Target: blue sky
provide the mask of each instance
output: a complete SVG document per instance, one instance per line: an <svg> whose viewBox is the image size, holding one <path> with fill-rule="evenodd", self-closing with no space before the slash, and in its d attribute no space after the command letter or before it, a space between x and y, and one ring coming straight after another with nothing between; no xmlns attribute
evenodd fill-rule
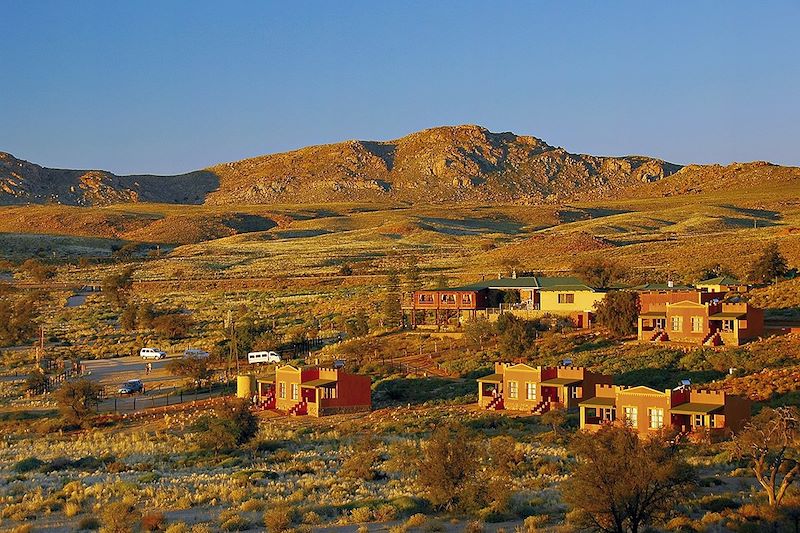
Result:
<svg viewBox="0 0 800 533"><path fill-rule="evenodd" d="M174 173L241 158L345 139L389 139L435 125L477 123L492 130L534 135L571 151L604 155L647 154L678 163L762 160L799 165L800 157L800 2L485 1L210 2L166 0L133 2L0 0L4 31L0 51L3 78L0 84L0 149L44 165L65 168L101 168L120 173Z"/></svg>

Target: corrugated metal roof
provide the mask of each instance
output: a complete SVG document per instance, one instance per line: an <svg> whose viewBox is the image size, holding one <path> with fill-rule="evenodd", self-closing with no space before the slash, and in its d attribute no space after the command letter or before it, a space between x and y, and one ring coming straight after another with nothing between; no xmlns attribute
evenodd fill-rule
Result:
<svg viewBox="0 0 800 533"><path fill-rule="evenodd" d="M670 411L674 414L685 414L689 415L698 414L709 414L724 407L723 405L715 404L708 404L687 402L671 408Z"/></svg>
<svg viewBox="0 0 800 533"><path fill-rule="evenodd" d="M746 318L746 313L744 312L721 312L709 316L709 319L731 319Z"/></svg>
<svg viewBox="0 0 800 533"><path fill-rule="evenodd" d="M580 378L552 378L541 382L541 386L562 386L575 384L584 381Z"/></svg>
<svg viewBox="0 0 800 533"><path fill-rule="evenodd" d="M300 385L306 387L317 387L324 386L336 383L336 380L328 379L318 379L305 382Z"/></svg>
<svg viewBox="0 0 800 533"><path fill-rule="evenodd" d="M740 281L732 277L728 276L721 276L705 280L698 283L698 285L744 285Z"/></svg>
<svg viewBox="0 0 800 533"><path fill-rule="evenodd" d="M615 398L599 397L594 397L579 403L579 406L584 407L601 407L599 408L614 407L615 405Z"/></svg>

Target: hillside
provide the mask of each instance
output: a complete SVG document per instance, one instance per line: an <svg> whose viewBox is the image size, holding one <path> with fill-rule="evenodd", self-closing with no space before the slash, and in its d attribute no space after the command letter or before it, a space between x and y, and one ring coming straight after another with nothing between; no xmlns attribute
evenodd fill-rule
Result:
<svg viewBox="0 0 800 533"><path fill-rule="evenodd" d="M429 129L387 142L353 141L305 148L291 152L269 155L213 166L207 169L176 176L119 176L100 170L62 170L45 168L0 152L0 205L31 203L57 203L69 205L92 206L137 202L228 205L239 204L358 202L382 201L417 203L442 202L471 203L538 203L546 201L561 201L580 195L599 197L616 196L630 186L659 180L678 171L679 166L649 157L603 157L573 154L534 137L492 132L478 126L466 125Z"/></svg>

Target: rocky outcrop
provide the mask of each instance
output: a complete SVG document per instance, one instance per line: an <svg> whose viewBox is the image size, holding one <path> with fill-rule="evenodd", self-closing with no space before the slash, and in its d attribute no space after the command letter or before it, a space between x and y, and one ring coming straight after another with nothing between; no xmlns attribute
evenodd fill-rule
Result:
<svg viewBox="0 0 800 533"><path fill-rule="evenodd" d="M368 202L493 204L497 203L537 204L636 195L644 189L662 195L683 194L711 188L729 188L733 182L757 185L770 180L800 178L800 169L760 163L729 165L692 165L683 167L645 156L609 157L574 154L534 137L508 133L494 133L475 125L430 128L392 141L350 141L252 158L213 166L207 169L178 176L118 176L108 172L48 169L0 152L0 204L59 203L74 205L102 205L130 202L203 203L219 205L289 203Z"/></svg>

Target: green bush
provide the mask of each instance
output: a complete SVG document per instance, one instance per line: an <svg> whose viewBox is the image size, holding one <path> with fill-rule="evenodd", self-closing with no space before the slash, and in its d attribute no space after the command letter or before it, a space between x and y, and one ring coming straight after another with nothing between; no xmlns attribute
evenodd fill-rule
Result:
<svg viewBox="0 0 800 533"><path fill-rule="evenodd" d="M24 473L39 469L40 468L45 465L45 462L39 459L34 457L30 457L22 460L16 463L14 467L14 471L18 473Z"/></svg>

